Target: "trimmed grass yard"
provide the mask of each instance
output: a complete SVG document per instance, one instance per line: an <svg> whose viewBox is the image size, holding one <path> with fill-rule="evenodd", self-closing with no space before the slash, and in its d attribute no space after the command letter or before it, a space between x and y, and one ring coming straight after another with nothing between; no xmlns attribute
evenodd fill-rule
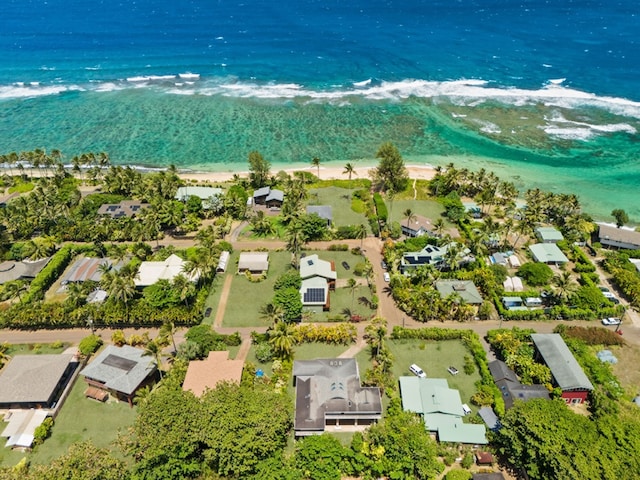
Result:
<svg viewBox="0 0 640 480"><path fill-rule="evenodd" d="M136 412L136 408L130 408L128 404L111 400L104 404L84 397L84 391L87 385L79 375L55 422L51 436L29 456L30 462L36 464L47 464L52 460L64 454L72 443L89 440L99 447L109 448L110 444L116 440L119 431L123 431L134 423Z"/></svg>
<svg viewBox="0 0 640 480"><path fill-rule="evenodd" d="M10 344L6 352L7 356L22 355L45 354L61 354L70 344L60 342L61 347L54 344Z"/></svg>
<svg viewBox="0 0 640 480"><path fill-rule="evenodd" d="M232 255L227 275L233 275L231 287L227 301L224 318L222 323L224 327L238 328L243 327L265 327L266 323L260 318L260 310L262 306L272 301L274 294L273 286L278 277L290 268L291 254L285 251L277 252L271 251L269 255L269 272L266 280L257 283L251 282L243 275L235 275L237 252ZM339 281L354 278L359 279L353 273L354 267L365 260L359 255L355 255L350 252L336 251L306 251L306 255L317 254L323 260L334 262ZM326 321L329 315L339 315L344 307L352 308L351 292L346 288L337 287L335 292L331 292L331 311L313 314L311 321ZM355 292L353 306L353 310L364 316L370 316L373 312L369 308L358 303L358 297L365 296L371 298L370 292L366 286L359 286ZM212 314L205 322L211 324L215 316L219 299L219 291L224 280L221 276L219 285L207 300L207 305L212 307ZM349 271L343 267L342 262L347 262L350 267Z"/></svg>
<svg viewBox="0 0 640 480"><path fill-rule="evenodd" d="M330 205L332 209L333 223L335 227L346 225L356 225L365 224L368 228L368 221L364 215L356 212L351 209L351 202L350 195L357 189L350 190L345 188L333 187L325 187L327 188L313 189L309 190L308 205Z"/></svg>
<svg viewBox="0 0 640 480"><path fill-rule="evenodd" d="M464 373L464 355L471 355L461 341L456 340L438 341L410 340L388 340L388 345L394 357L393 373L395 377L412 375L408 367L414 363L421 367L429 378L445 378L448 382L450 388L458 389L463 403L469 404L471 396L476 392L475 384L480 378L477 368L473 374L469 375ZM460 372L456 375L451 375L447 370L448 366L454 366Z"/></svg>
<svg viewBox="0 0 640 480"><path fill-rule="evenodd" d="M217 310L220 300L225 279L227 275L235 275L235 270L237 270L237 261L239 254L235 252L230 255L229 263L227 267L227 272L216 274L209 292L209 294L205 302L203 314L203 323L212 325L215 319ZM208 317L204 317L204 314L208 308L211 308L211 312Z"/></svg>
<svg viewBox="0 0 640 480"><path fill-rule="evenodd" d="M406 219L403 215L403 212L408 209L412 210L414 214L423 216L434 222L439 218L442 218L446 220L442 215L445 209L441 204L436 201L430 200L405 200L395 199L391 209L391 204L387 198L385 203L386 203L389 213L390 221L396 221L402 224L406 224ZM453 226L447 220L445 224L449 227Z"/></svg>
<svg viewBox="0 0 640 480"><path fill-rule="evenodd" d="M7 438L1 437L2 443L0 446L0 467L11 467L17 464L26 454L22 452L13 450L4 446L6 439ZM0 432L4 431L8 423L0 420Z"/></svg>

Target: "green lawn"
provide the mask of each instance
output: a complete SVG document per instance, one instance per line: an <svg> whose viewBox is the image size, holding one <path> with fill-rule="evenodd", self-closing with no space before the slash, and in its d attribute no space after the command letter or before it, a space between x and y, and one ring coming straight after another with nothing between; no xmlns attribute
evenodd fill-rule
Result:
<svg viewBox="0 0 640 480"><path fill-rule="evenodd" d="M226 306L225 314L222 325L226 327L249 327L254 326L258 327L266 325L260 317L259 311L262 306L272 300L274 293L273 286L277 278L290 267L291 257L290 252L269 252L269 271L266 279L256 283L251 282L243 275L235 275L236 261L231 261L229 267L229 274L234 275Z"/></svg>
<svg viewBox="0 0 640 480"><path fill-rule="evenodd" d="M368 226L368 222L365 216L352 210L350 197L354 190L350 190L345 188L333 187L325 187L327 188L313 189L309 190L308 205L330 205L332 209L333 222L334 226L353 225L357 225L364 224Z"/></svg>
<svg viewBox="0 0 640 480"><path fill-rule="evenodd" d="M441 218L444 211L444 207L436 201L432 200L407 200L395 199L391 204L387 198L386 203L389 214L390 221L396 221L402 224L406 224L406 218L402 215L407 209L411 209L413 213L427 218L434 222L439 218ZM445 224L450 227L449 221Z"/></svg>
<svg viewBox="0 0 640 480"><path fill-rule="evenodd" d="M435 378L446 378L450 388L459 390L462 402L469 404L471 396L476 392L475 383L480 377L477 370L471 375L465 374L463 369L464 363L464 356L470 354L462 342L457 340L441 341L401 340L388 340L388 345L394 357L393 373L395 377L412 375L409 371L409 367L412 363L416 363L424 370L428 377ZM455 376L450 374L447 369L450 365L458 369L459 373Z"/></svg>
<svg viewBox="0 0 640 480"><path fill-rule="evenodd" d="M203 316L207 309L207 308L211 308L211 314L207 317L203 317L203 323L212 325L215 319L216 314L222 291L225 279L227 275L235 275L235 270L237 267L237 262L238 254L234 252L230 257L227 269L228 272L216 274L209 292L209 294L205 302Z"/></svg>
<svg viewBox="0 0 640 480"><path fill-rule="evenodd" d="M39 464L46 464L65 453L71 444L80 441L89 440L99 447L108 447L117 437L119 431L123 431L129 426L133 425L136 414L136 408L130 408L128 404L111 400L104 404L84 397L84 392L86 385L82 378L78 377L56 420L50 437L29 456L30 463Z"/></svg>
<svg viewBox="0 0 640 480"><path fill-rule="evenodd" d="M61 343L62 346L54 348L53 344L13 344L8 347L6 354L10 356L19 355L44 354L60 354L70 345L67 343Z"/></svg>
<svg viewBox="0 0 640 480"><path fill-rule="evenodd" d="M2 444L0 446L0 467L10 467L16 465L26 454L22 452L13 450L4 446L7 438L1 437ZM6 427L9 423L0 420L0 432L2 432Z"/></svg>

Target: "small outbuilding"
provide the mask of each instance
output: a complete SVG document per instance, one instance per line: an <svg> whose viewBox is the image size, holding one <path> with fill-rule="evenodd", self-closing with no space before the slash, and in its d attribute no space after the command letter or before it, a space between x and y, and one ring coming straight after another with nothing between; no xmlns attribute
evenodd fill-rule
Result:
<svg viewBox="0 0 640 480"><path fill-rule="evenodd" d="M315 206L307 206L306 211L307 214L316 214L326 222L327 227L331 226L333 221L332 212L332 207L329 205L319 205Z"/></svg>
<svg viewBox="0 0 640 480"><path fill-rule="evenodd" d="M227 267L229 259L230 259L230 252L228 251L223 251L220 256L216 270L216 272L221 273L227 272L226 271Z"/></svg>
<svg viewBox="0 0 640 480"><path fill-rule="evenodd" d="M562 233L554 227L538 227L535 231L536 235L542 243L555 243L564 240Z"/></svg>
<svg viewBox="0 0 640 480"><path fill-rule="evenodd" d="M241 252L240 255L238 265L238 273L243 273L248 270L252 274L261 274L268 271L269 266L268 253L266 252Z"/></svg>

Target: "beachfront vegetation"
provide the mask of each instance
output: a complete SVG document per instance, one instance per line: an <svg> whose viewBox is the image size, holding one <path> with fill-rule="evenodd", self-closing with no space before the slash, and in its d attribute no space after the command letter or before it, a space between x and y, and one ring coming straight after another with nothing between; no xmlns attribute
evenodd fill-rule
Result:
<svg viewBox="0 0 640 480"><path fill-rule="evenodd" d="M373 170L372 177L374 186L378 189L388 193L404 191L409 182L408 172L404 164L404 161L397 147L391 143L388 142L381 145L377 151L376 156L379 160L378 166Z"/></svg>

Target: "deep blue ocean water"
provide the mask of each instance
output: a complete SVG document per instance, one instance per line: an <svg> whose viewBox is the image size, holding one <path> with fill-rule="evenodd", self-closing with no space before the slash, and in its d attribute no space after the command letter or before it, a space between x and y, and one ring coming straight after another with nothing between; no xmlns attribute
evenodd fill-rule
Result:
<svg viewBox="0 0 640 480"><path fill-rule="evenodd" d="M455 163L473 168L485 167L515 181L523 189L535 185L545 189L578 193L589 210L601 216L620 206L639 219L640 146L640 8L633 1L525 1L297 0L231 2L206 0L3 0L0 6L0 152L58 147L68 156L90 150L109 152L114 163L162 166L173 162L182 168L242 170L249 150L258 149L276 165L307 164L315 155L327 162L370 161L380 143L393 140L411 163Z"/></svg>

